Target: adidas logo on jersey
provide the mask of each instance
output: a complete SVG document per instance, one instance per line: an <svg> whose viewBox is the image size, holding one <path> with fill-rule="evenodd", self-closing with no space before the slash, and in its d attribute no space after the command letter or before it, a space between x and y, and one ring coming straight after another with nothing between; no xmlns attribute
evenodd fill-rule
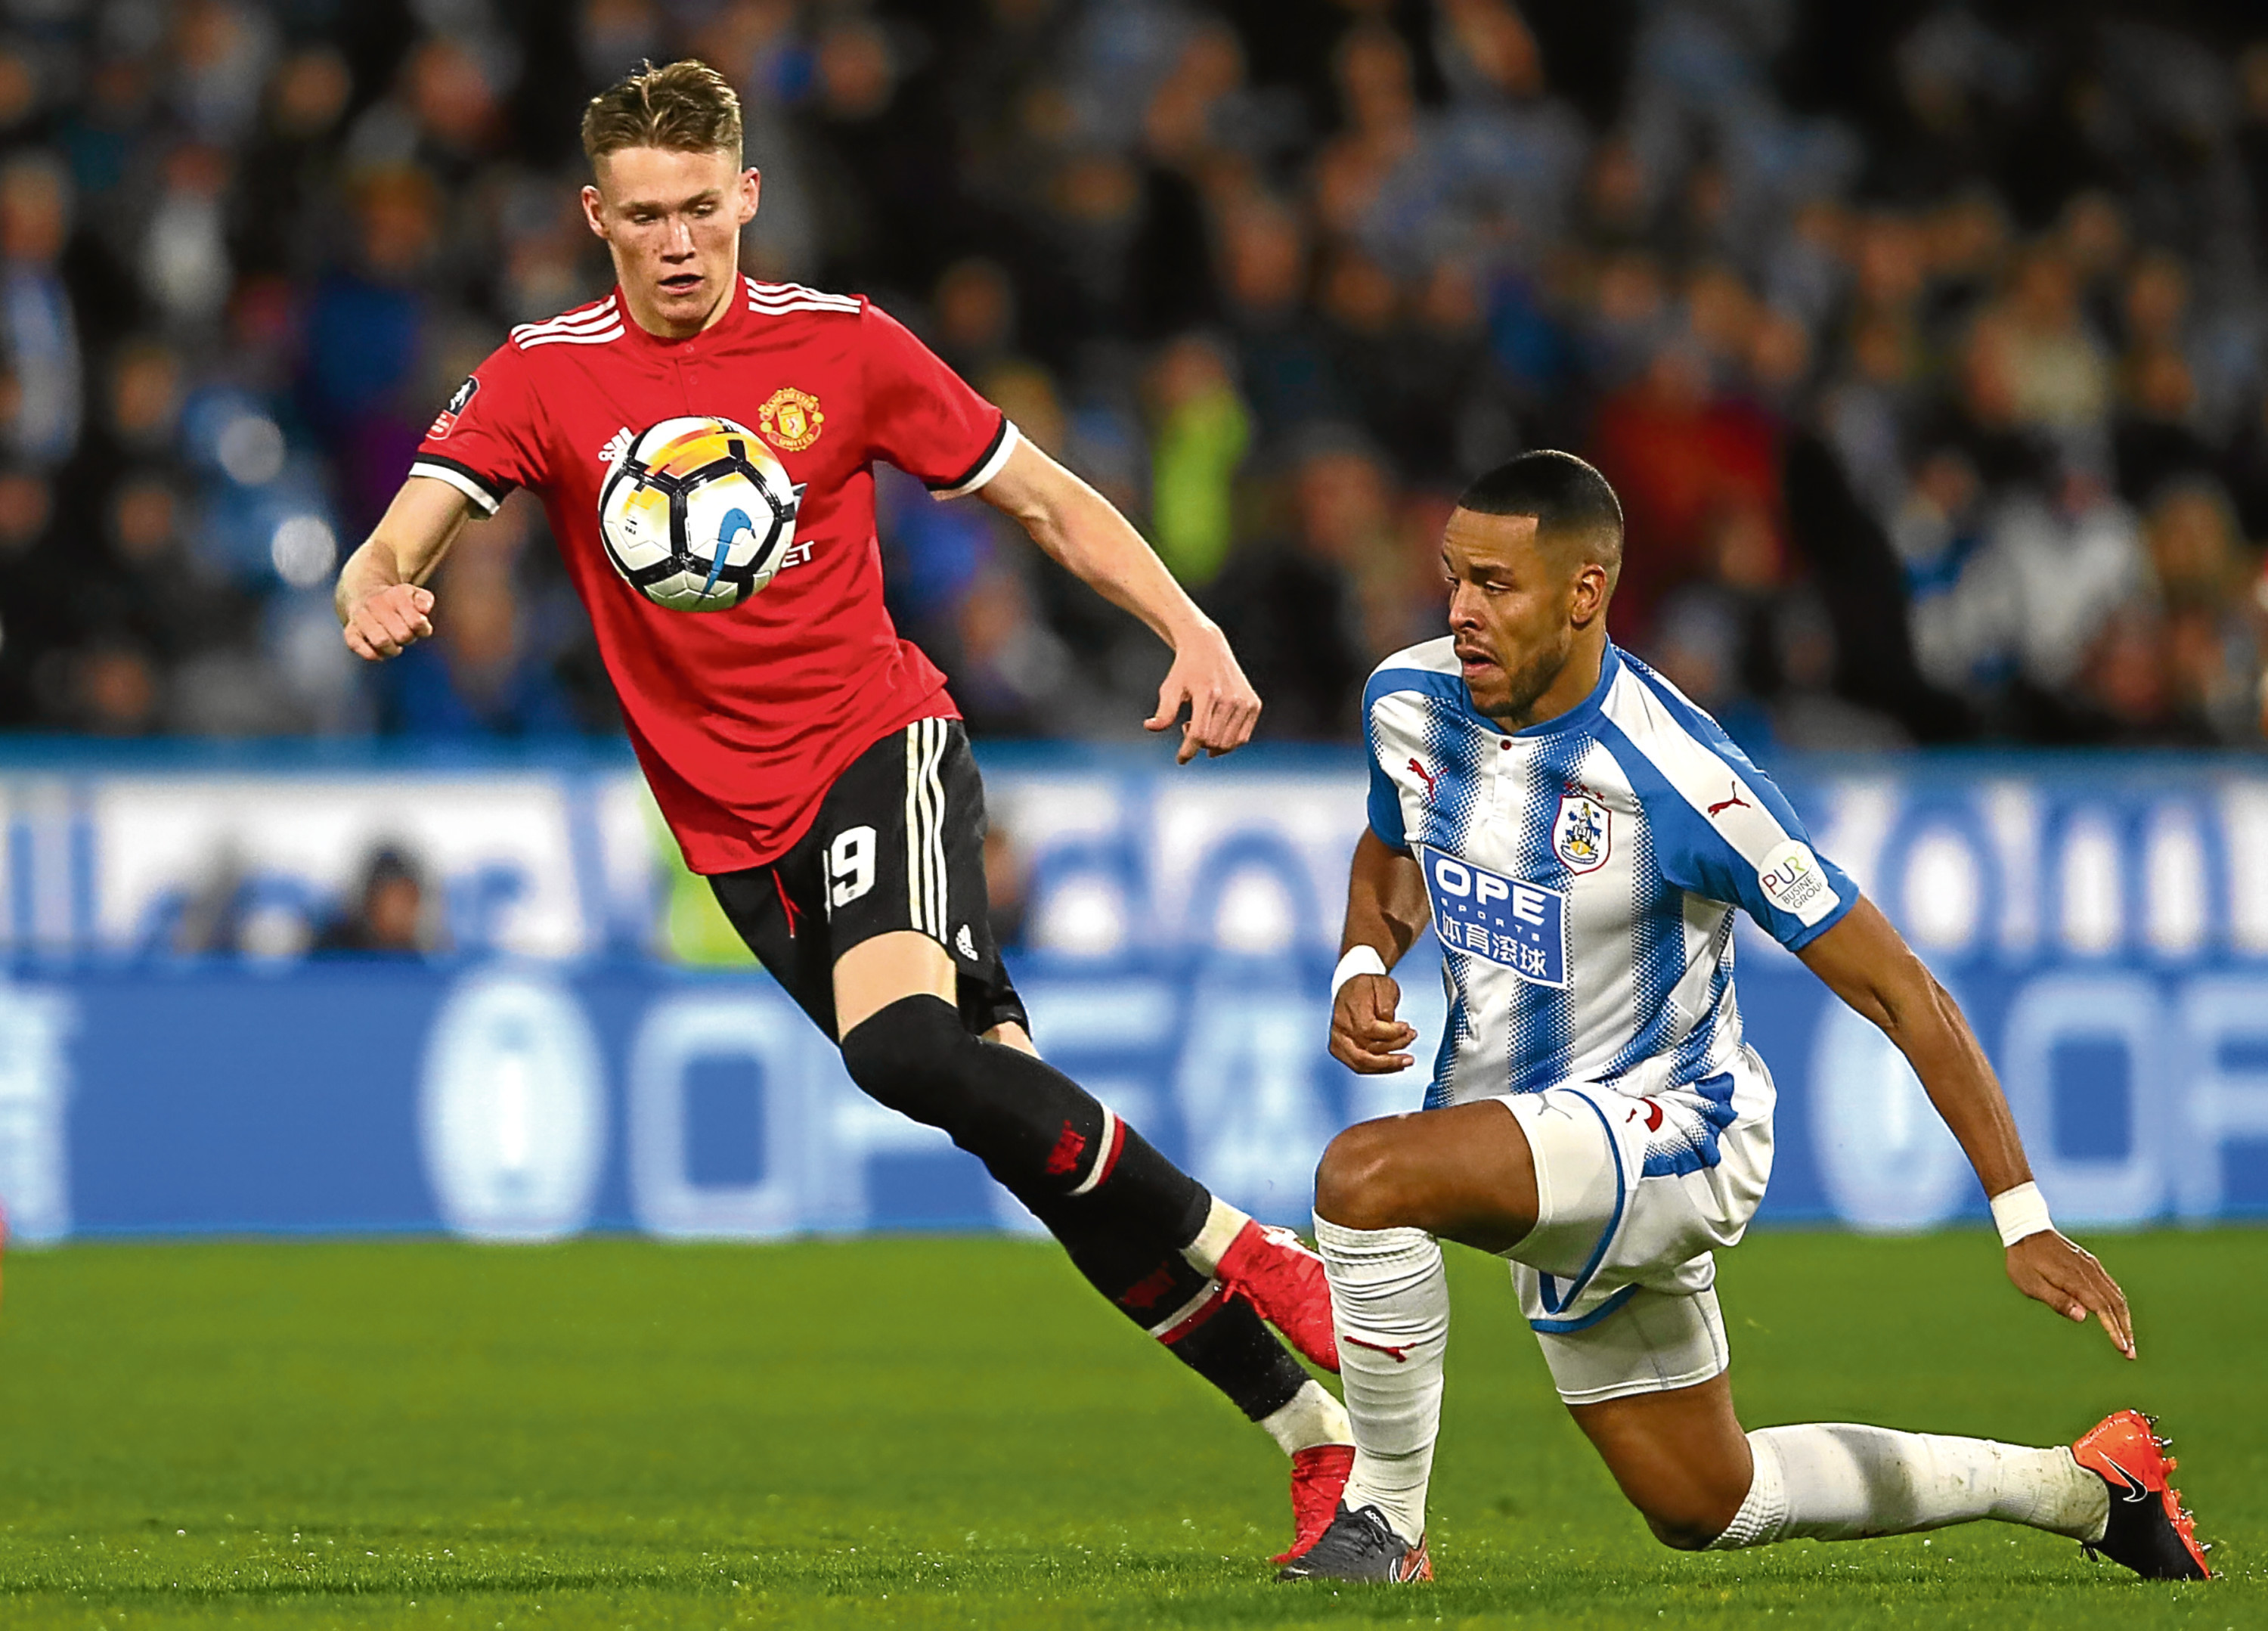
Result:
<svg viewBox="0 0 2268 1631"><path fill-rule="evenodd" d="M622 426L614 434L599 451L598 456L601 463L611 469L626 455L635 438L628 426Z"/></svg>
<svg viewBox="0 0 2268 1631"><path fill-rule="evenodd" d="M959 927L954 944L962 958L974 961L977 958L977 952L969 926L965 923Z"/></svg>

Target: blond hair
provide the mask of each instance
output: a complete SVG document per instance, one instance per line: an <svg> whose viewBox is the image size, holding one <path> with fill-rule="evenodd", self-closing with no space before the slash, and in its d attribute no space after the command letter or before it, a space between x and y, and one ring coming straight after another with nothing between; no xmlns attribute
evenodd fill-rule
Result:
<svg viewBox="0 0 2268 1631"><path fill-rule="evenodd" d="M600 159L627 147L648 147L687 152L728 151L738 157L742 149L743 128L739 97L723 76L704 63L689 57L659 68L648 62L592 99L585 107L581 126L582 144L593 166Z"/></svg>

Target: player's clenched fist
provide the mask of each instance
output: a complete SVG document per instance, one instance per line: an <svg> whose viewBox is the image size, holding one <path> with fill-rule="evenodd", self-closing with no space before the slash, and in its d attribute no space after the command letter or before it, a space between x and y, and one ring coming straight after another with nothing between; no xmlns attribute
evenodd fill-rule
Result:
<svg viewBox="0 0 2268 1631"><path fill-rule="evenodd" d="M436 598L427 588L411 584L394 584L372 592L354 603L343 629L345 643L359 657L374 661L394 657L416 640L431 637L434 631L430 617Z"/></svg>
<svg viewBox="0 0 2268 1631"><path fill-rule="evenodd" d="M1335 996L1329 1051L1341 1062L1359 1074L1391 1074L1411 1066L1413 1056L1398 1051L1416 1040L1416 1029L1395 1017L1400 996L1398 985L1389 975L1358 974L1348 979Z"/></svg>

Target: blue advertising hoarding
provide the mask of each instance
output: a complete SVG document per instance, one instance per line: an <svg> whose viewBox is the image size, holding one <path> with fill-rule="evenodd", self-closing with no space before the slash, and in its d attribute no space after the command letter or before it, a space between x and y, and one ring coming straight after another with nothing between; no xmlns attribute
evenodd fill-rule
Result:
<svg viewBox="0 0 2268 1631"><path fill-rule="evenodd" d="M902 1228L1028 1229L1031 1220L940 1137L865 1102L802 1015L760 974L674 968L652 955L666 881L633 771L605 756L567 763L45 765L2 773L12 861L0 909L13 956L0 997L0 1192L19 1238L145 1232L416 1230L543 1239L598 1228L709 1238ZM1970 1014L1999 1067L2058 1216L2099 1226L2268 1213L2268 766L2255 759L1916 757L1778 767L1815 836L1904 927ZM1326 995L1346 858L1361 820L1359 764L1323 753L1177 771L1108 754L1023 751L987 759L995 809L1022 857L1030 948L1015 963L1042 1048L1221 1193L1265 1217L1303 1221L1314 1158L1338 1126L1418 1104L1425 1074L1358 1080L1323 1054ZM1769 941L1745 930L1738 943L1743 1015L1780 1088L1776 1170L1763 1218L1905 1229L1983 1214L1975 1180L1895 1051ZM306 923L378 840L416 845L438 881L456 950L431 962L304 957ZM180 956L170 934L219 866L247 904L250 956ZM1443 1017L1430 941L1402 970L1408 1012L1430 1047Z"/></svg>

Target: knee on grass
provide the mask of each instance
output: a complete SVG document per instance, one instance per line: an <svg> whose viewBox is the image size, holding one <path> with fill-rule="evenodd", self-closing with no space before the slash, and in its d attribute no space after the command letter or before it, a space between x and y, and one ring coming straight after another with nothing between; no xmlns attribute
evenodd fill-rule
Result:
<svg viewBox="0 0 2268 1631"><path fill-rule="evenodd" d="M1699 1479L1689 1482L1681 1480L1682 1488L1647 1492L1643 1496L1626 1488L1624 1492L1643 1517L1653 1537L1664 1546L1678 1551L1695 1552L1711 1548L1730 1529L1741 1510L1748 1491L1745 1482L1736 1488L1717 1479Z"/></svg>
<svg viewBox="0 0 2268 1631"><path fill-rule="evenodd" d="M1656 1539L1669 1548L1683 1552L1697 1552L1708 1549L1729 1524L1729 1518L1720 1523L1711 1518L1667 1517L1642 1512L1648 1528Z"/></svg>

